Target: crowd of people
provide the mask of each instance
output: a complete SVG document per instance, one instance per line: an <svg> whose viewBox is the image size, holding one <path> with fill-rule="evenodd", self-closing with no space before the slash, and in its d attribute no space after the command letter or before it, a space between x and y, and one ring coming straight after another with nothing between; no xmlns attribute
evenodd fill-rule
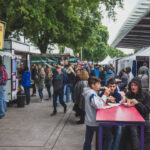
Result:
<svg viewBox="0 0 150 150"><path fill-rule="evenodd" d="M22 84L24 87L27 99L27 104L30 104L30 88L31 84L29 79L32 78L32 85L33 91L32 96L36 95L36 89L38 89L40 100L42 102L44 101L43 92L44 87L46 87L48 95L48 100L53 99L53 110L50 116L55 116L57 113L57 107L58 99L66 114L67 108L66 102L67 103L71 101L71 99L74 104L73 110L75 111L75 116L80 118L77 124L86 124L86 130L85 141L83 150L91 150L91 144L94 132L98 133L98 124L96 121L96 109L102 109L106 103L110 102L113 103L125 103L127 98L130 99L130 104L128 104L128 107L135 106L136 108L146 121L150 120L149 119L150 105L150 95L144 90L148 88L147 82L148 84L148 75L146 63L144 63L142 67L139 68L138 76L134 78L130 67L121 70L117 76L112 65L103 66L95 65L87 65L89 64L80 65L72 63L66 66L62 64L50 66L51 65L47 65L43 67L41 66L32 65L31 72L31 76L28 68L26 67L23 73L22 80ZM122 133L122 126L110 126L104 128L103 141L103 150L118 150ZM132 150L139 150L140 146L139 137L140 139L139 131L138 127L126 127L123 137L124 137L126 142L121 144L123 145L122 149L126 150L128 145L127 143L130 143L132 147ZM51 92L51 87L53 87L53 95ZM98 141L97 146L98 148Z"/></svg>
<svg viewBox="0 0 150 150"><path fill-rule="evenodd" d="M62 63L58 65L46 65L43 67L40 65L32 65L30 69L26 66L21 72L21 84L24 88L26 96L26 104L29 105L30 103L30 88L32 88L32 92L31 96L35 96L37 91L39 95L39 101L44 103L43 89L46 88L48 97L46 100L53 100L53 110L50 116L55 116L57 112L58 101L64 109L64 113L68 112L67 111L67 105L71 100L74 104L73 109L75 112L75 116L80 118L78 122L77 120L77 124L84 124L85 122L86 128L85 140L83 150L91 150L91 145L94 132L96 132L97 142L98 140L98 124L96 121L96 113L97 109L102 109L106 103L118 103L122 104L129 100L131 101L126 105L129 107L134 106L148 123L149 118L150 106L150 97L147 91L148 85L148 77L149 73L147 63L145 63L139 69L137 77L134 77L130 67L121 70L119 74L116 74L112 65L101 66L97 65L90 65L86 63L82 65L71 63L66 65ZM129 142L133 150L140 150L140 144L139 140L140 136L138 127L125 127L126 132L122 133L122 126L110 126L104 128L103 139L103 150L118 150L120 142L121 137L123 136L125 143L122 143L122 150L127 150ZM4 87L7 81L7 77L4 79L0 78L0 88ZM5 68L0 65L0 75L4 73L6 77ZM0 117L5 115L5 110L4 113L0 112ZM4 105L2 100L1 101L0 105L2 105ZM97 150L98 148L98 141L97 143ZM5 107L3 106L3 110Z"/></svg>

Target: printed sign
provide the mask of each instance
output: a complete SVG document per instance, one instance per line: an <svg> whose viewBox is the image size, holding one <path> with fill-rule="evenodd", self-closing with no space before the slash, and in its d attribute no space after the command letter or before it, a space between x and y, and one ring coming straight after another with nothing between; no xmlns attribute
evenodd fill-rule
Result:
<svg viewBox="0 0 150 150"><path fill-rule="evenodd" d="M4 32L5 28L4 24L0 22L0 50L4 49L3 48L4 38Z"/></svg>

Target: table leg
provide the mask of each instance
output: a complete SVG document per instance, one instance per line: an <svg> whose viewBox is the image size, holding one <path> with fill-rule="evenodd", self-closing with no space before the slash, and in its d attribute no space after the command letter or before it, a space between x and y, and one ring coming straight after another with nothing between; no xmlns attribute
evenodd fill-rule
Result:
<svg viewBox="0 0 150 150"><path fill-rule="evenodd" d="M142 125L141 128L141 150L144 150L144 125Z"/></svg>
<svg viewBox="0 0 150 150"><path fill-rule="evenodd" d="M102 150L103 148L103 127L100 123L99 128L99 136L100 134L99 139L99 150Z"/></svg>

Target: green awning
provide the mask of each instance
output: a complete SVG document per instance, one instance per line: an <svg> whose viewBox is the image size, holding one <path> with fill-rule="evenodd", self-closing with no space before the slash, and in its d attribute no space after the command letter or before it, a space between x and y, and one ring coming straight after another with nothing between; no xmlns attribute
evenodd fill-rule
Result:
<svg viewBox="0 0 150 150"><path fill-rule="evenodd" d="M59 62L59 58L53 58L47 57L49 58L45 57L31 57L31 66L33 64L45 66L45 65L49 65L58 64Z"/></svg>

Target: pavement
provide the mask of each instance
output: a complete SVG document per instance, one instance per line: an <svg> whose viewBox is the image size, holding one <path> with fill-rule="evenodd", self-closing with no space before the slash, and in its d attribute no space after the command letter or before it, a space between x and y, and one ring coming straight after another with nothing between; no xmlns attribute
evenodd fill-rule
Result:
<svg viewBox="0 0 150 150"><path fill-rule="evenodd" d="M27 105L23 108L19 108L15 105L8 107L7 114L6 112L6 117L0 120L0 150L82 150L83 145L84 141L85 131L85 125L77 125L76 123L79 119L75 117L74 113L72 110L73 105L71 102L67 104L68 108L66 114L63 113L63 107L59 106L58 107L58 112L56 116L51 117L50 114L53 110L52 103L52 101L45 101L41 103L38 96L34 97L31 97L31 104ZM44 91L44 92L44 96L46 99L47 95L46 91ZM94 146L94 141L93 144L93 150L95 149Z"/></svg>

